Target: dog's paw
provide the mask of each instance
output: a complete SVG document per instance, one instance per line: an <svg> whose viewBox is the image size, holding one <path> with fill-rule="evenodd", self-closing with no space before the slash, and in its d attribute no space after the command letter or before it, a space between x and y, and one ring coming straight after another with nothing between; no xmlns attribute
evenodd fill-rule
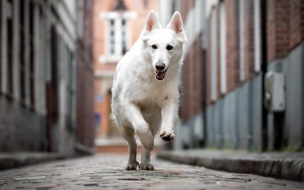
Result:
<svg viewBox="0 0 304 190"><path fill-rule="evenodd" d="M125 170L136 170L137 168L138 165L139 167L139 163L137 162L135 163L128 163L125 168Z"/></svg>
<svg viewBox="0 0 304 190"><path fill-rule="evenodd" d="M173 132L168 132L164 131L160 133L160 137L161 137L163 141L167 142L168 141L172 141L174 139L175 135L174 136Z"/></svg>
<svg viewBox="0 0 304 190"><path fill-rule="evenodd" d="M148 163L142 163L139 165L139 169L142 170L154 170L154 166L152 164Z"/></svg>

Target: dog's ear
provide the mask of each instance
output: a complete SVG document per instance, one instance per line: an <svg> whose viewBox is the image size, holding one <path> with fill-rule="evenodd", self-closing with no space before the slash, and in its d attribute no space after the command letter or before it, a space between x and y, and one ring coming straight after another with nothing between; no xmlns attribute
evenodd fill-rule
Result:
<svg viewBox="0 0 304 190"><path fill-rule="evenodd" d="M143 40L147 40L149 37L150 32L154 30L155 29L160 29L161 27L157 19L157 17L154 11L155 10L151 10L148 15L146 20L144 28L141 35L141 39Z"/></svg>
<svg viewBox="0 0 304 190"><path fill-rule="evenodd" d="M171 20L167 26L167 29L170 29L174 31L178 36L177 40L181 43L185 43L187 40L183 26L183 22L180 14L177 10L173 15L171 19Z"/></svg>

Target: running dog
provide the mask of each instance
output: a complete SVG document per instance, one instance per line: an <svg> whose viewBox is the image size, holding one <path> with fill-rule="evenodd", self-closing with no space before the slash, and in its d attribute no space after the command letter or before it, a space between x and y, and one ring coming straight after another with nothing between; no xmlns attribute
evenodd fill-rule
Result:
<svg viewBox="0 0 304 190"><path fill-rule="evenodd" d="M112 90L112 118L118 126L120 132L128 143L129 151L129 159L125 170L136 170L138 165L140 170L154 170L154 166L150 162L150 152L154 147L154 136L159 131L160 137L165 141L172 141L174 137L174 126L178 118L179 96L179 79L183 62L184 44L187 40L185 32L183 28L183 22L179 12L175 12L166 28L162 28L157 19L155 12L151 10L145 22L145 25L139 38L130 50L120 61L117 66L114 78ZM137 146L134 135L138 136L143 146L140 165L136 160Z"/></svg>

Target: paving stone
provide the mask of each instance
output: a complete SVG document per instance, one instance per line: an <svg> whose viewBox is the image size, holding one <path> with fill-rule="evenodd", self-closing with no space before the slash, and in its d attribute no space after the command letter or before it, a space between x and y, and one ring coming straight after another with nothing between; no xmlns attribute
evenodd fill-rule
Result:
<svg viewBox="0 0 304 190"><path fill-rule="evenodd" d="M19 181L30 180L39 180L46 179L46 176L34 176L32 177L26 177L14 178L15 181Z"/></svg>
<svg viewBox="0 0 304 190"><path fill-rule="evenodd" d="M41 183L37 184L34 184L22 186L21 185L22 189L38 189L36 190L40 189L40 190L53 188L56 187L57 187L57 185L53 183Z"/></svg>
<svg viewBox="0 0 304 190"><path fill-rule="evenodd" d="M117 179L120 180L125 180L130 181L137 180L135 181L140 180L145 180L145 178L141 177L136 177L130 176L128 177L121 177Z"/></svg>
<svg viewBox="0 0 304 190"><path fill-rule="evenodd" d="M152 158L151 162L155 165L155 171L140 171L142 170L126 171L122 169L126 160L128 155L113 155L101 154L84 158L59 161L41 164L10 170L0 172L0 190L21 189L50 189L54 190L85 189L103 189L107 190L114 189L118 190L161 189L175 189L179 190L190 189L206 190L213 189L265 189L269 190L276 189L295 189L304 188L304 183L285 180L281 180L249 174L242 174L217 171L203 167L184 165Z"/></svg>
<svg viewBox="0 0 304 190"><path fill-rule="evenodd" d="M4 185L6 182L6 180L0 180L0 186Z"/></svg>

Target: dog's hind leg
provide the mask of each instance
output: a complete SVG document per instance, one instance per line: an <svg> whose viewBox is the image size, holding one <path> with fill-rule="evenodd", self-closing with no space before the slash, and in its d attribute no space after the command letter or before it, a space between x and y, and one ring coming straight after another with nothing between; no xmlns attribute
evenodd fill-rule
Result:
<svg viewBox="0 0 304 190"><path fill-rule="evenodd" d="M128 146L129 158L128 163L125 168L127 170L136 170L139 163L136 161L137 147L136 141L134 137L134 130L131 128L123 128L121 131L123 137L127 140L128 144Z"/></svg>

